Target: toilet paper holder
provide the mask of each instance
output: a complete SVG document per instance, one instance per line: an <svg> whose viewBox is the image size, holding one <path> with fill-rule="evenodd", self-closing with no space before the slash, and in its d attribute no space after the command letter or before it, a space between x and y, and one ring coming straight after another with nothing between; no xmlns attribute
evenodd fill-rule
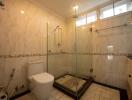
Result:
<svg viewBox="0 0 132 100"><path fill-rule="evenodd" d="M4 86L0 86L0 100L8 100L8 96L6 92L6 88L5 90Z"/></svg>

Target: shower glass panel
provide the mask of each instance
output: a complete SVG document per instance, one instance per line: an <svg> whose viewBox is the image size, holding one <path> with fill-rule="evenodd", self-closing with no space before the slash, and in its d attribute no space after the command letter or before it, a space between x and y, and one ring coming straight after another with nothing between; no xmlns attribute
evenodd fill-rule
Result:
<svg viewBox="0 0 132 100"><path fill-rule="evenodd" d="M48 44L47 48L48 54L48 72L54 75L55 77L55 82L54 86L59 89L63 92L77 99L81 97L81 96L89 86L92 82L93 79L90 77L94 77L94 81L102 83L109 85L123 88L125 86L124 82L125 82L124 78L127 77L127 73L125 73L126 65L126 56L130 54L131 54L132 49L131 48L131 43L132 39L132 35L129 33L132 33L131 26L132 28L131 21L132 23L131 14L130 12L129 14L125 15L114 17L110 19L103 20L99 20L96 22L89 23L83 21L87 21L89 19L83 19L86 17L81 17L78 22L78 26L75 25L77 20L75 17L71 20L70 21L66 28L68 28L66 32L66 34L63 30L64 26L63 28L61 25L48 24L47 29L48 37L47 35L48 40Z"/></svg>
<svg viewBox="0 0 132 100"><path fill-rule="evenodd" d="M72 56L65 53L64 46L65 44L64 43L63 34L64 36L64 31L63 27L58 25L54 25L48 24L47 28L48 30L48 42L47 40L48 44L48 48L47 46L48 50L47 49L48 53L48 72L54 75L55 77L56 78L57 78L64 75L64 74L71 73L72 73L73 68L70 66L73 58Z"/></svg>
<svg viewBox="0 0 132 100"><path fill-rule="evenodd" d="M90 55L92 52L92 34L88 26L79 26L81 27L77 27L77 33L76 31L77 37L76 41L77 47L77 74L81 75L82 76L91 76L92 72L92 55Z"/></svg>
<svg viewBox="0 0 132 100"><path fill-rule="evenodd" d="M92 50L92 36L90 31L88 27L86 26L80 27L82 26L76 27L76 20L74 19L72 19L72 24L70 24L70 28L69 35L70 35L68 38L68 32L67 35L64 31L63 27L60 25L56 25L48 24L47 28L48 32L48 42L47 50L48 52L48 72L54 75L55 77L54 87L58 88L58 89L74 98L78 100L90 85L92 81L92 79L90 78L92 70L92 57L90 54ZM70 42L66 41L67 39L68 41L70 37L71 39L71 41ZM68 42L70 46L67 48Z"/></svg>
<svg viewBox="0 0 132 100"><path fill-rule="evenodd" d="M48 72L54 75L55 77L54 87L55 87L66 93L74 98L78 99L78 95L80 97L83 93L84 91L83 86L87 87L88 85L88 81L84 78L83 78L78 75L77 74L77 57L78 55L76 54L77 48L76 50L77 45L75 44L74 43L76 43L76 41L74 41L78 38L74 38L78 35L74 33L72 34L73 36L73 41L74 39L73 45L74 46L70 48L70 50L67 49L65 43L68 42L63 40L65 40L63 35L64 35L63 31L61 34L61 26L53 25L48 24L47 28L48 32L48 50Z"/></svg>

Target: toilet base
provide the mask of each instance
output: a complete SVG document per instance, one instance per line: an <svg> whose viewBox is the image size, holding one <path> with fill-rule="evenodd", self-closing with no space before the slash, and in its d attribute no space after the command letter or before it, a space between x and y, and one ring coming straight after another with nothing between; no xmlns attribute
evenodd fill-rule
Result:
<svg viewBox="0 0 132 100"><path fill-rule="evenodd" d="M32 87L31 91L34 96L39 100L48 100L49 96L50 98L51 92L53 89L53 82L51 83L45 84L45 86L35 86L34 84L34 87Z"/></svg>

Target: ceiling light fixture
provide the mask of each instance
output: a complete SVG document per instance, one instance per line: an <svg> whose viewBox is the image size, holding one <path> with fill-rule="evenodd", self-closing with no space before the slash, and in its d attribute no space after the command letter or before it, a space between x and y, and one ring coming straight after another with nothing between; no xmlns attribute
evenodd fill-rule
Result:
<svg viewBox="0 0 132 100"><path fill-rule="evenodd" d="M73 10L78 10L79 6L77 5L76 4L73 8Z"/></svg>
<svg viewBox="0 0 132 100"><path fill-rule="evenodd" d="M20 13L23 14L25 13L24 10L21 10Z"/></svg>

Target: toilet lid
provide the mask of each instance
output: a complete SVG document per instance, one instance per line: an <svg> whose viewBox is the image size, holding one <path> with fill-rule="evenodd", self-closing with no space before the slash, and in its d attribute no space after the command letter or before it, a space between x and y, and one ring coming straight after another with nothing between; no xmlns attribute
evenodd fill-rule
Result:
<svg viewBox="0 0 132 100"><path fill-rule="evenodd" d="M36 75L35 75L31 78L34 80L39 83L48 83L52 81L54 81L54 77L51 75L47 73L41 73Z"/></svg>

